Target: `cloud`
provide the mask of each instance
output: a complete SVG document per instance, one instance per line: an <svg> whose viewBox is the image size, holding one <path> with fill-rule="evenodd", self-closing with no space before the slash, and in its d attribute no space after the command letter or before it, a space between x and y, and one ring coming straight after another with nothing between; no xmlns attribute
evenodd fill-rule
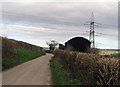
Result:
<svg viewBox="0 0 120 87"><path fill-rule="evenodd" d="M83 23L87 21L89 21L92 10L93 12L94 10L95 14L96 21L108 24L113 24L114 22L116 26L117 22L117 6L116 8L117 3L97 3L99 2L93 3L89 2L75 3L76 2L72 3L71 2L61 3L63 2L59 3L58 2L46 3L42 2L34 3L31 5L22 5L18 3L12 2L6 3L8 2L4 3L3 4L3 22L5 23L9 21L10 22L15 23L19 22L25 24L23 23L29 24L31 25L34 21L34 23L39 25L41 23L54 24L58 25L57 24L78 26L78 27ZM98 10L98 9L102 9L103 10ZM113 11L115 12L112 12Z"/></svg>
<svg viewBox="0 0 120 87"><path fill-rule="evenodd" d="M118 17L117 12L118 11L117 2L66 2L63 0L63 2L51 0L51 2L38 2L28 3L24 4L16 1L17 2L5 2L1 3L3 4L2 10L3 8L2 15L4 27L2 27L3 33L9 36L16 34L22 35L28 37L29 37L32 39L41 39L46 41L51 39L55 39L59 41L63 42L71 37L76 36L83 36L87 37L86 31L89 31L89 26L87 26L83 25L89 22L87 21L90 21L91 12L94 12L95 20L97 22L99 22L99 27L95 27L95 31L103 34L99 35L102 38L112 38L114 41L118 37L117 30Z"/></svg>

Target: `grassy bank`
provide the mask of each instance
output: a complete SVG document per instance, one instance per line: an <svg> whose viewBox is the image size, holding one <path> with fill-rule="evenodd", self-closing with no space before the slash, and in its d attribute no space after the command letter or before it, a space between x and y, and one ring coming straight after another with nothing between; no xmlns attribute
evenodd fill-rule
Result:
<svg viewBox="0 0 120 87"><path fill-rule="evenodd" d="M43 49L42 47L31 44L26 42L14 40L15 39L10 39L5 37L0 37L1 38L2 38L2 60L5 61L3 60L8 60L12 58L15 58L16 54L16 49L19 48L23 48L29 50L39 51Z"/></svg>
<svg viewBox="0 0 120 87"><path fill-rule="evenodd" d="M19 64L30 60L40 56L43 55L45 55L45 52L43 51L35 51L27 50L22 48L18 48L16 49L15 58L7 59L9 60L2 61L2 70L4 70L12 67Z"/></svg>
<svg viewBox="0 0 120 87"><path fill-rule="evenodd" d="M81 81L77 79L72 77L71 73L69 73L65 68L64 69L62 65L57 58L52 58L51 65L52 75L53 85L81 85Z"/></svg>

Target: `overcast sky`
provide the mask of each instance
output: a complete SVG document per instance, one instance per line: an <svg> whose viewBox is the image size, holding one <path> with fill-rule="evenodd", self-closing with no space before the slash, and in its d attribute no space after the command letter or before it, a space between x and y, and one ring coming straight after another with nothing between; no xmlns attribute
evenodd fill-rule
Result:
<svg viewBox="0 0 120 87"><path fill-rule="evenodd" d="M76 1L77 0L70 0L69 2L65 0L45 0L43 3L42 0L15 0L14 2L10 0L5 0L2 4L2 22L0 25L0 35L10 38L27 42L44 47L46 47L46 41L55 40L63 44L69 39L77 36L84 37L88 39L89 39L89 25L83 25L89 23L91 18L91 13L94 12L94 21L98 23L96 27L95 28L96 35L95 39L96 47L101 48L118 48L118 4L117 0L113 2L110 0L93 0L93 2L80 0Z"/></svg>

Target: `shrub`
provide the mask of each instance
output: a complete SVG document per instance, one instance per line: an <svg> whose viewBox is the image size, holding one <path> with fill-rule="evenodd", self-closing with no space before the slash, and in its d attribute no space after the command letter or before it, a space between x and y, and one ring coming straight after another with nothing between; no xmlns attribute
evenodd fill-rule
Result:
<svg viewBox="0 0 120 87"><path fill-rule="evenodd" d="M98 75L98 79L99 79L97 82L98 85L119 85L120 81L119 72L119 60L118 60L114 58L101 58L103 59L99 59L98 63L99 69L99 73L96 75Z"/></svg>
<svg viewBox="0 0 120 87"><path fill-rule="evenodd" d="M116 85L120 84L120 78L117 78L118 74L119 74L118 71L120 66L119 65L119 59L115 58L102 58L98 55L96 54L84 53L68 51L56 50L55 53L55 57L60 59L61 64L63 64L63 66L71 72L74 78L82 78L84 83L82 84L87 85L97 85L95 84L100 85Z"/></svg>
<svg viewBox="0 0 120 87"><path fill-rule="evenodd" d="M53 85L81 85L82 83L81 79L74 79L71 74L70 72L65 69L64 68L62 64L60 63L58 59L53 57L51 61L51 69L52 75Z"/></svg>
<svg viewBox="0 0 120 87"><path fill-rule="evenodd" d="M97 54L99 54L100 50L97 48L90 48L89 50L88 48L88 53Z"/></svg>

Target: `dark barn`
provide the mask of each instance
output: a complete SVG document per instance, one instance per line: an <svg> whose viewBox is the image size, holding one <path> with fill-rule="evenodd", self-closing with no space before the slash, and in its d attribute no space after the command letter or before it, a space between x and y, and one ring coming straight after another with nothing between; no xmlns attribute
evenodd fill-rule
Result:
<svg viewBox="0 0 120 87"><path fill-rule="evenodd" d="M88 52L86 51L90 48L91 42L90 41L82 37L76 37L71 39L65 43L65 50L75 51L84 52Z"/></svg>

